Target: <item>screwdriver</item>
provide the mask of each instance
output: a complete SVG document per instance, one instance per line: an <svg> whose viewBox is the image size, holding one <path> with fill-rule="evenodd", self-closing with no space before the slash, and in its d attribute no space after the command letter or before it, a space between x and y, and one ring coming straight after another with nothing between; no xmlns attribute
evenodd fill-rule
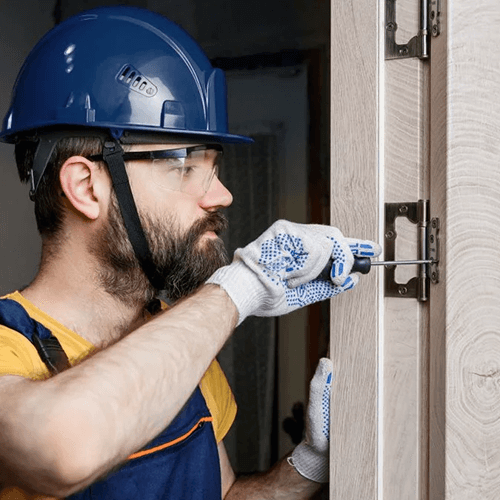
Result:
<svg viewBox="0 0 500 500"><path fill-rule="evenodd" d="M389 261L373 261L368 257L362 257L354 256L354 263L351 272L358 272L362 274L368 274L372 266L389 266L406 265L425 264L429 264L435 261L431 259L421 260L411 260Z"/></svg>
<svg viewBox="0 0 500 500"><path fill-rule="evenodd" d="M351 272L357 272L363 274L368 274L372 266L390 266L405 265L426 264L430 264L436 262L433 259L417 260L383 261L373 261L368 257L364 257L354 256L354 263ZM330 279L331 268L332 262L330 261L318 277L321 279L326 280Z"/></svg>

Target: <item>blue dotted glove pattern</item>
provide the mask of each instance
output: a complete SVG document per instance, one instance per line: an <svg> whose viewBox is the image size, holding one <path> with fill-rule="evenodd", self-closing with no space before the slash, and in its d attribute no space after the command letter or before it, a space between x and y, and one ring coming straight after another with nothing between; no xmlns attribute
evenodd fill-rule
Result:
<svg viewBox="0 0 500 500"><path fill-rule="evenodd" d="M356 283L351 277L347 277L343 284L338 286L328 281L320 280L314 280L291 289L288 284L287 274L302 269L305 265L309 255L304 249L302 239L286 234L278 234L275 238L264 241L261 246L261 255L259 259L259 264L264 266L262 271L270 281L284 288L287 305L293 308L299 308L337 295L354 287ZM346 254L335 239L331 238L334 242L333 254L337 264L337 269L343 269L338 274L343 272Z"/></svg>
<svg viewBox="0 0 500 500"><path fill-rule="evenodd" d="M370 257L372 258L377 256L381 253L373 247L374 246L368 242L360 242L359 240L355 240L347 239L349 242L349 246L353 255L365 257Z"/></svg>
<svg viewBox="0 0 500 500"><path fill-rule="evenodd" d="M332 252L333 263L332 268L331 274L332 278L339 276L343 274L347 263L347 258L346 254L344 250L337 240L330 238L334 242L334 246ZM352 267L353 262L350 262L350 267Z"/></svg>
<svg viewBox="0 0 500 500"><path fill-rule="evenodd" d="M327 281L319 280L314 280L306 284L293 288L285 288L285 292L287 303L290 307L301 307L323 300L327 298L331 298L354 287L357 283L350 277L348 277L341 287Z"/></svg>
<svg viewBox="0 0 500 500"><path fill-rule="evenodd" d="M322 397L322 411L323 425L322 430L323 434L329 442L330 432L330 396L332 380L332 373L329 373L327 378Z"/></svg>
<svg viewBox="0 0 500 500"><path fill-rule="evenodd" d="M280 284L285 278L286 274L303 268L309 255L304 250L303 242L300 238L285 234L279 234L274 238L263 242L261 248L261 256L259 260L259 264L264 265L263 273L267 275L271 281Z"/></svg>

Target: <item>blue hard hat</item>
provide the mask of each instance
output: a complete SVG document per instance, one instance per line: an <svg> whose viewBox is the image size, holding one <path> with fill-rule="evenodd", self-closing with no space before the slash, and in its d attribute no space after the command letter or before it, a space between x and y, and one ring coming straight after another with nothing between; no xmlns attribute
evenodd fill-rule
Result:
<svg viewBox="0 0 500 500"><path fill-rule="evenodd" d="M22 67L14 86L11 106L3 122L0 141L11 143L32 132L49 127L93 127L110 131L114 138L120 139L124 133L159 133L185 137L191 141L206 141L228 143L251 143L251 138L228 133L225 76L221 70L214 68L200 47L183 29L159 14L133 7L104 7L87 11L68 19L47 33L33 49Z"/></svg>

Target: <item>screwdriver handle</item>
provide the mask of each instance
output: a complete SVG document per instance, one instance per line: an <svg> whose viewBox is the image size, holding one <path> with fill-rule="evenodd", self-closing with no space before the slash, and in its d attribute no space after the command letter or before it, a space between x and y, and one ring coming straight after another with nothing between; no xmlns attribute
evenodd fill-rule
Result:
<svg viewBox="0 0 500 500"><path fill-rule="evenodd" d="M362 257L354 256L354 263L351 272L357 272L363 274L368 274L371 268L371 259L368 257Z"/></svg>
<svg viewBox="0 0 500 500"><path fill-rule="evenodd" d="M362 257L354 256L354 263L351 272L357 272L363 274L368 274L371 268L371 259L368 257ZM318 279L329 281L331 279L331 275L332 259L328 263L318 277Z"/></svg>

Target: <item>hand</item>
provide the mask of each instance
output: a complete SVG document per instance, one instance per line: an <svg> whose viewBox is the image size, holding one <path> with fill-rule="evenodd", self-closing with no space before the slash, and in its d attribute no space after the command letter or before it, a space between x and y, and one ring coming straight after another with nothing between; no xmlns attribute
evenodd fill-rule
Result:
<svg viewBox="0 0 500 500"><path fill-rule="evenodd" d="M333 377L331 360L327 358L322 358L319 363L310 385L310 395L306 418L306 438L295 449L288 461L303 476L310 480L321 483L328 482L329 476L329 442L330 420L330 400Z"/></svg>
<svg viewBox="0 0 500 500"><path fill-rule="evenodd" d="M354 287L360 278L357 274L350 274L355 254L377 256L382 252L380 246L375 242L352 239L346 239L338 229L330 226L297 224L286 221L277 221L255 241L235 252L233 263L218 270L207 282L217 284L224 288L235 304L239 312L239 325L248 315L263 316L279 316L304 306L333 297ZM321 272L332 258L331 281L317 279Z"/></svg>

